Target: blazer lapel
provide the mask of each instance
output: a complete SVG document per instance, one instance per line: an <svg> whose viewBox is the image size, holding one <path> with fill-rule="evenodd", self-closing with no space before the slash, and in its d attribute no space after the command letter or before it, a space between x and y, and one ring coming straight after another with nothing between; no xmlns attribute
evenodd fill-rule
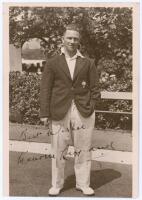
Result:
<svg viewBox="0 0 142 200"><path fill-rule="evenodd" d="M71 78L71 77L69 69L64 55L61 55L59 58L59 65L60 67L63 71L68 77L70 80Z"/></svg>
<svg viewBox="0 0 142 200"><path fill-rule="evenodd" d="M78 74L83 67L85 62L85 59L78 56L76 60L76 63L73 77L73 82L75 80Z"/></svg>

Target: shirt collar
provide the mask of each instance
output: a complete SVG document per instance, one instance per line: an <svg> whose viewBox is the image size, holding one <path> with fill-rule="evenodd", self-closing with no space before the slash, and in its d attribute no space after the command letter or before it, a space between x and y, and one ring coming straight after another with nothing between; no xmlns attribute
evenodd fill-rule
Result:
<svg viewBox="0 0 142 200"><path fill-rule="evenodd" d="M78 56L82 58L84 58L84 57L80 52L78 49L77 50L76 54L72 57L71 56L71 60L73 58L74 59L78 57ZM61 50L61 56L63 53L66 57L66 53L64 47L62 47Z"/></svg>

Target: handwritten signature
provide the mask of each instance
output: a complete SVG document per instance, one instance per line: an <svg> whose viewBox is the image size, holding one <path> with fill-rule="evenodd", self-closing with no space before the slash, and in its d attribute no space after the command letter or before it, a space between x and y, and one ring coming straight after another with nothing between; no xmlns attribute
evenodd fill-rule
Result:
<svg viewBox="0 0 142 200"><path fill-rule="evenodd" d="M29 155L26 159L25 155L29 152L22 152L18 158L17 162L19 163L17 164L25 164L29 162L34 161L49 159L55 159L55 155L53 154L46 154L37 156L33 155L35 156L30 156L29 158ZM60 158L60 160L68 160L68 157L76 157L80 158L78 157L85 151L83 150L79 150L81 149L76 150L73 152L70 151L68 152L67 153L69 145L68 145L59 153L61 153ZM115 150L114 145L113 147L113 142L110 143L110 144L100 147L94 148L96 147L92 147L88 150L86 150L87 153L87 151L91 152L96 151L99 149L109 149L107 148L114 150ZM97 157L95 158L104 157L104 154L103 153Z"/></svg>
<svg viewBox="0 0 142 200"><path fill-rule="evenodd" d="M83 151L79 149L79 150L76 149L74 152L70 152L71 151L67 152L69 145L67 145L65 148L66 148L61 151L61 156L60 156L60 160L64 159L64 160L68 160L68 158L67 158L69 156L79 157L81 153ZM66 153L67 152L67 153Z"/></svg>
<svg viewBox="0 0 142 200"><path fill-rule="evenodd" d="M29 139L33 139L38 137L44 133L40 132L36 132L38 133L32 135L31 137L29 134L27 128L26 129L22 131L19 138L21 138L25 141Z"/></svg>
<svg viewBox="0 0 142 200"><path fill-rule="evenodd" d="M27 128L21 132L19 139L21 139L25 141L30 140L28 139L33 139L37 138L42 135L44 134L48 136L54 135L58 133L54 133L50 130L48 130L44 133L45 132L38 132L35 134L30 135L30 131L29 133Z"/></svg>
<svg viewBox="0 0 142 200"><path fill-rule="evenodd" d="M36 156L28 156L26 159L26 154L29 152L24 152L20 153L20 156L19 156L17 161L19 165L20 164L25 164L29 162L34 161L42 160L45 159L43 160L48 159L52 159L53 158L54 160L55 156L53 153L53 155L51 154L47 154Z"/></svg>
<svg viewBox="0 0 142 200"><path fill-rule="evenodd" d="M41 132L39 131L35 133L37 134L30 135L27 128L22 131L20 135L20 138L25 141L29 139L33 139L37 138L42 135L45 134L49 136L55 135L61 132L68 132L71 130L68 127L64 129L63 130L61 125L59 125L58 131L54 132L48 126L46 131L45 132ZM33 161L35 161L45 159L55 159L55 155L50 154L46 154L38 156L25 157L25 156L27 152L24 152L23 154L22 152L18 158L18 164L22 164L27 163ZM68 157L79 157L84 150L79 149L74 151L75 152L68 152L68 149L69 145L67 145L60 153L60 159L68 160ZM115 150L115 147L113 145L113 141L111 141L110 144L108 144L104 146L98 146L97 148L93 147L86 151L93 152L91 151L96 151L98 149L106 149ZM80 126L75 127L75 126L76 125L72 124L71 129L73 130L77 130L84 129L87 128L83 124ZM102 155L98 157L101 157L105 155Z"/></svg>
<svg viewBox="0 0 142 200"><path fill-rule="evenodd" d="M29 133L27 128L22 131L20 135L19 139L21 139L25 141L30 139L34 139L39 137L40 136L44 134L48 136L56 135L57 134L61 131L62 133L67 132L71 131L70 130L68 127L64 129L63 130L61 124L58 129L58 130L53 132L50 128L47 127L47 129L46 133L40 132L38 132L35 134L30 135L30 131ZM81 126L74 127L73 125L71 128L73 130L78 130L85 129L85 125L81 125Z"/></svg>

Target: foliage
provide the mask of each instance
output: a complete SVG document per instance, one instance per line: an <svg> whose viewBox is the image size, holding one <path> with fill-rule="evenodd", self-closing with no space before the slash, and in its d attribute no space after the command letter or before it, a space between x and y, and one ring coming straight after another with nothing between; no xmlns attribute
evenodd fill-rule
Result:
<svg viewBox="0 0 142 200"><path fill-rule="evenodd" d="M10 102L9 100L10 114L10 121L22 123L33 124L40 124L39 113L39 104L40 84L41 76L34 73L30 75L25 74L21 74L17 75L16 74L15 72L11 72L9 78L10 76L9 86ZM131 121L131 115L109 114L103 114L99 113L98 115L97 113L96 123L96 127L99 128L112 128L131 129L132 122ZM131 101L119 100L102 100L98 105L97 109L101 110L120 111L124 111L128 112L132 110L132 105ZM16 112L17 114L17 119L16 116Z"/></svg>
<svg viewBox="0 0 142 200"><path fill-rule="evenodd" d="M9 84L10 82L9 89L10 99L9 103L10 111L13 112L18 111L20 112L22 117L23 117L22 121L25 123L32 124L38 124L39 122L39 99L40 89L39 85L40 81L40 76L36 74L29 75L27 76L26 74L22 74L18 76L13 72L11 72L9 78Z"/></svg>
<svg viewBox="0 0 142 200"><path fill-rule="evenodd" d="M128 55L125 56L127 57L121 58L123 57L116 59L118 60L110 59L103 59L105 58L100 59L99 63L98 64L98 68L100 72L100 79L101 87L103 90L112 91L131 92L132 90L132 56Z"/></svg>
<svg viewBox="0 0 142 200"><path fill-rule="evenodd" d="M111 7L105 8L107 7L80 7L76 8L70 7L10 7L9 13L10 19L10 43L14 44L17 46L22 46L27 41L32 38L37 38L42 40L41 44L46 51L48 57L56 53L61 44L61 38L65 25L73 22L81 25L82 38L81 39L81 50L86 54L92 57L95 57L97 62L103 57L118 57L122 49L128 51L131 55L132 51L132 9L124 7L124 8L117 7L115 8Z"/></svg>

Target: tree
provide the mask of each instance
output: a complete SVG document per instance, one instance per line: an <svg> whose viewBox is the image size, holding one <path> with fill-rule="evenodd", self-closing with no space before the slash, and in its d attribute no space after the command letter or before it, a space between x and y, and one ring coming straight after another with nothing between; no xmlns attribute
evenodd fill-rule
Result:
<svg viewBox="0 0 142 200"><path fill-rule="evenodd" d="M84 54L90 57L95 58L96 64L99 70L109 75L110 80L102 81L102 89L108 89L109 84L109 90L130 91L132 90L132 8L121 7L90 7L80 7L76 8L70 7L10 7L9 11L10 21L9 28L10 26L10 42L16 46L22 46L25 42L32 38L39 38L41 41L41 46L44 50L47 58L52 56L58 52L60 48L61 44L61 39L62 35L65 25L73 22L79 24L81 29L82 34L81 43L81 47L80 51ZM116 79L113 83L111 78L112 74L116 76ZM118 83L120 80L119 86L118 88Z"/></svg>
<svg viewBox="0 0 142 200"><path fill-rule="evenodd" d="M131 54L132 50L132 8L112 8L114 7L107 8L103 7L101 8L95 7L91 8L85 7L80 7L76 8L68 7L62 8L58 7L10 7L9 13L10 19L10 43L11 43L17 46L23 46L24 42L32 38L38 38L42 40L41 44L42 46L50 56L57 51L61 44L61 36L65 25L74 22L80 24L82 28L82 38L81 43L82 47L82 51L92 57L96 57L96 63L100 58L108 56L111 57L116 55L122 49L127 49Z"/></svg>

